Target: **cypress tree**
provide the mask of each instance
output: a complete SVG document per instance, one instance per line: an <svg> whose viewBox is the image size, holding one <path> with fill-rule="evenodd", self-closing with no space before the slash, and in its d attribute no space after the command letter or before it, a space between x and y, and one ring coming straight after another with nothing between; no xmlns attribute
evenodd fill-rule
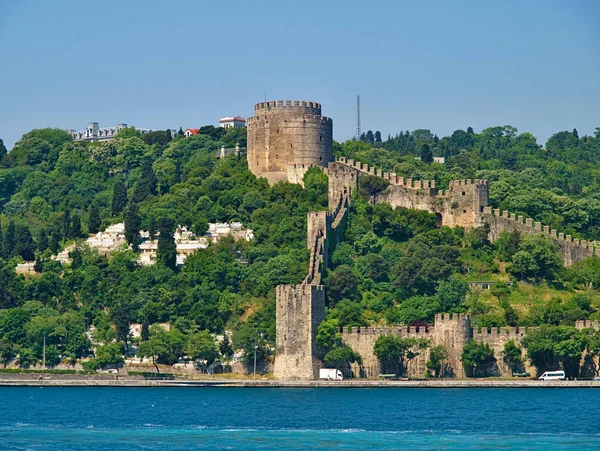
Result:
<svg viewBox="0 0 600 451"><path fill-rule="evenodd" d="M68 238L77 238L81 237L82 233L81 226L81 221L79 216L77 215L73 215L71 220L71 224L69 230Z"/></svg>
<svg viewBox="0 0 600 451"><path fill-rule="evenodd" d="M177 133L178 136L183 136L184 134L184 133L181 127L180 127L179 131Z"/></svg>
<svg viewBox="0 0 600 451"><path fill-rule="evenodd" d="M7 148L6 148L2 139L0 139L0 161L2 160L5 155L7 155Z"/></svg>
<svg viewBox="0 0 600 451"><path fill-rule="evenodd" d="M150 195L156 195L157 179L153 171L151 161L145 161L142 166L140 178L136 182L132 196L132 202L140 203Z"/></svg>
<svg viewBox="0 0 600 451"><path fill-rule="evenodd" d="M61 225L61 233L63 237L67 239L70 238L71 220L70 216L70 212L69 210L65 210L62 220Z"/></svg>
<svg viewBox="0 0 600 451"><path fill-rule="evenodd" d="M123 211L127 204L127 189L123 182L118 181L115 185L113 190L112 207L112 216L117 216Z"/></svg>
<svg viewBox="0 0 600 451"><path fill-rule="evenodd" d="M153 240L156 235L157 230L157 226L156 219L152 216L151 216L148 221L148 231L150 236L150 240Z"/></svg>
<svg viewBox="0 0 600 451"><path fill-rule="evenodd" d="M98 232L100 228L101 222L98 206L94 202L90 208L89 214L88 225L88 229L89 233L93 233L94 234Z"/></svg>
<svg viewBox="0 0 600 451"><path fill-rule="evenodd" d="M14 255L15 237L15 224L11 221L8 226L4 239L3 246L3 251L5 259L9 259Z"/></svg>
<svg viewBox="0 0 600 451"><path fill-rule="evenodd" d="M159 225L159 229L160 235L158 240L157 255L157 262L158 262L168 268L175 270L177 253L176 246L173 236L173 221L169 218L161 218Z"/></svg>
<svg viewBox="0 0 600 451"><path fill-rule="evenodd" d="M29 229L26 225L20 225L16 228L15 235L13 254L15 255L19 255L26 261L31 261L35 260L35 253L36 245L33 239Z"/></svg>
<svg viewBox="0 0 600 451"><path fill-rule="evenodd" d="M134 250L137 252L138 248L140 225L139 209L136 203L131 203L125 215L125 236L128 243L131 244Z"/></svg>
<svg viewBox="0 0 600 451"><path fill-rule="evenodd" d="M49 243L47 234L45 230L46 229L42 229L38 238L37 245L37 249L41 252L45 251L49 247Z"/></svg>
<svg viewBox="0 0 600 451"><path fill-rule="evenodd" d="M433 154L428 144L423 144L421 151L421 161L425 162L426 163L432 163L433 161Z"/></svg>
<svg viewBox="0 0 600 451"><path fill-rule="evenodd" d="M60 250L60 232L56 229L54 229L51 234L49 240L48 247L51 251L53 254L57 254Z"/></svg>

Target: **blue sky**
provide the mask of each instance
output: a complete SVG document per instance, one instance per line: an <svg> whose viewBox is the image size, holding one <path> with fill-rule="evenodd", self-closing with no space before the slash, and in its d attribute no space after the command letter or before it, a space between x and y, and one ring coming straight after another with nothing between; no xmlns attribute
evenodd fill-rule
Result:
<svg viewBox="0 0 600 451"><path fill-rule="evenodd" d="M266 90L269 100L313 100L323 104L323 114L334 118L334 138L341 141L354 136L356 95L361 94L363 130L380 130L384 137L405 129L428 128L440 136L471 126L477 131L489 126L511 125L534 134L542 144L556 131L578 128L580 135L591 134L600 122L600 2L594 0L496 1L287 1L172 1L0 0L0 136L10 149L23 133L37 127L84 128L89 120L108 126L123 122L140 127L159 129L217 124L220 117L238 114L248 118Z"/></svg>

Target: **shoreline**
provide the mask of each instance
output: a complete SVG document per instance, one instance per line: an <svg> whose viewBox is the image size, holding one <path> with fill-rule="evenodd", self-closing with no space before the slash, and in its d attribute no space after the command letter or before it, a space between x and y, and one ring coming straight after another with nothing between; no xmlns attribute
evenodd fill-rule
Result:
<svg viewBox="0 0 600 451"><path fill-rule="evenodd" d="M52 380L22 379L0 379L0 387L118 387L129 388L174 387L199 388L217 387L234 388L439 388L565 388L600 388L600 381L546 381L528 380L524 381L498 380L481 381L473 380L444 380L400 381L357 380L339 381L321 381L263 380L223 380L169 380L165 381L153 380L91 380L81 379L77 380L61 379Z"/></svg>

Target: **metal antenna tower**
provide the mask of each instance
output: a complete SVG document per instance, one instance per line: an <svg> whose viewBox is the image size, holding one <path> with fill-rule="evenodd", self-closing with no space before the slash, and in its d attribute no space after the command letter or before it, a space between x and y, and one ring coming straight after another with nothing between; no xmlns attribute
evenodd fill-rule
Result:
<svg viewBox="0 0 600 451"><path fill-rule="evenodd" d="M356 140L360 140L361 134L361 129L360 108L360 95L357 95L357 104L356 109L357 107L356 126Z"/></svg>

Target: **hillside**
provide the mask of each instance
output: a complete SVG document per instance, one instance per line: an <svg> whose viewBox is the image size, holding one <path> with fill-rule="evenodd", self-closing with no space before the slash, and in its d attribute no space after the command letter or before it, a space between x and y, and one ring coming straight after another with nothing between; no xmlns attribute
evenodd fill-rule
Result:
<svg viewBox="0 0 600 451"><path fill-rule="evenodd" d="M28 132L2 160L0 191L2 250L0 264L0 356L5 362L18 355L23 366L41 358L41 338L45 333L50 354L74 359L88 354L91 344L84 332L92 325L96 328L95 341L108 344L115 338L128 344L129 324L141 323L160 351L147 351L165 363L173 363L184 353L202 356L202 331L221 334L233 330L233 347L251 350L260 343L258 359L263 360L274 340L274 287L282 283L298 284L307 273L306 212L327 209L327 176L316 169L308 171L303 187L282 182L272 187L249 172L245 159L234 155L217 161L218 148L244 141L243 130L229 132L205 126L197 136L168 138L162 131L142 135L128 128L110 143L75 143L67 132L51 129ZM342 326L405 324L428 321L438 312L468 312L478 326L529 325L547 324L573 326L575 319L599 319L600 264L594 258L565 269L550 241L534 236L506 235L490 245L484 231L438 228L435 216L428 213L369 204L367 192L360 192L351 207L345 240L331 256L332 269L324 280L328 296L327 323ZM416 179L434 179L441 188L453 179L482 178L489 180L491 205L529 216L569 234L591 240L600 240L600 136L578 138L576 131L557 133L542 148L529 133L518 135L513 127L497 127L477 133L460 131L441 139L422 129L372 144L352 140L335 147L335 153ZM209 222L240 222L254 230L255 240L248 242L223 241L189 257L182 269L174 268L165 251L156 266L139 267L133 251L122 251L108 258L78 246L71 265L64 267L49 258L68 243L80 241L89 233L124 220L128 228L130 241L135 249L137 230L159 231L166 237L177 223L203 234ZM27 278L14 274L17 261L37 259L38 274ZM469 290L468 281L513 282L512 287L500 282L489 291ZM172 331L158 335L147 327L158 322L171 322ZM431 163L433 155L446 157L446 165ZM247 256L248 264L241 264L233 250Z"/></svg>

